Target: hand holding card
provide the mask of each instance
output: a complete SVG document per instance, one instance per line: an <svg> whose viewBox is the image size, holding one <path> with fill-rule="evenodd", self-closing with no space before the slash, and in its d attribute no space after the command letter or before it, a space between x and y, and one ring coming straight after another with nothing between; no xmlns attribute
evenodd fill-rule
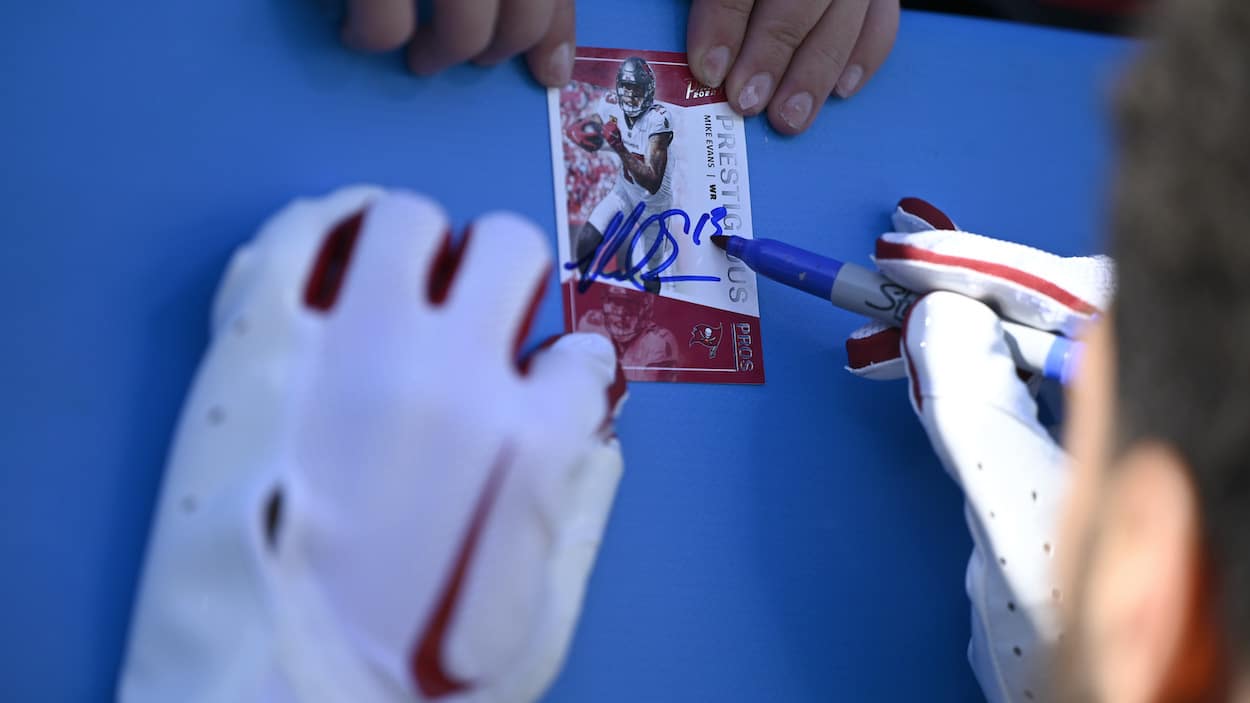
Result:
<svg viewBox="0 0 1250 703"><path fill-rule="evenodd" d="M688 25L688 49L695 72L704 83L719 88L723 85L735 106L744 116L765 113L773 127L784 134L797 134L808 128L829 97L848 98L856 94L884 62L893 45L899 22L899 0L757 0L738 5L743 10L728 12L720 0L694 0Z"/></svg>
<svg viewBox="0 0 1250 703"><path fill-rule="evenodd" d="M523 53L534 78L544 85L559 86L568 82L573 57L575 8L572 0L497 0L488 3L443 1L424 3L418 23L417 3L411 0L320 0L330 13L342 19L341 37L347 46L366 51L390 51L406 45L406 62L410 70L419 75L431 75L468 60L483 65L492 65Z"/></svg>

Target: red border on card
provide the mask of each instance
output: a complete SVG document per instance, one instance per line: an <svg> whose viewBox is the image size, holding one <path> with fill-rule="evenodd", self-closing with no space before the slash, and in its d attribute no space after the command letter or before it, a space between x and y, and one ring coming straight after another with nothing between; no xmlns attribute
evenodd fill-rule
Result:
<svg viewBox="0 0 1250 703"><path fill-rule="evenodd" d="M654 325L656 338L673 345L674 367L661 366L640 368L640 364L631 365L629 347L615 343L628 380L745 384L762 384L765 380L760 318L688 301L660 296L621 286L612 286L615 294L634 298L649 297L648 319L642 324ZM561 285L566 330L600 333L612 338L602 326L604 290L612 284L596 281L583 293L577 291L578 280L574 278ZM696 330L704 327L715 328L718 343L715 350L695 340Z"/></svg>
<svg viewBox="0 0 1250 703"><path fill-rule="evenodd" d="M685 53L578 47L576 56L573 75L573 79L609 89L615 86L616 74L621 61L631 57L640 57L648 62L656 76L656 99L676 106L687 107L727 102L723 88L712 89L696 80L690 72Z"/></svg>

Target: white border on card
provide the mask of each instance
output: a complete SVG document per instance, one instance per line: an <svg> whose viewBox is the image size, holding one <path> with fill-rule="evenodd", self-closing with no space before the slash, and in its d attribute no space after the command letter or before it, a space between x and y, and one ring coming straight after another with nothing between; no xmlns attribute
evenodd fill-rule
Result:
<svg viewBox="0 0 1250 703"><path fill-rule="evenodd" d="M552 167L555 196L555 217L557 237L557 245L556 249L559 272L558 281L562 284L572 276L571 272L564 267L564 262L570 259L572 252L565 250L569 245L567 190L566 174L567 166L564 159L559 100L561 88L552 87L547 89L547 96Z"/></svg>

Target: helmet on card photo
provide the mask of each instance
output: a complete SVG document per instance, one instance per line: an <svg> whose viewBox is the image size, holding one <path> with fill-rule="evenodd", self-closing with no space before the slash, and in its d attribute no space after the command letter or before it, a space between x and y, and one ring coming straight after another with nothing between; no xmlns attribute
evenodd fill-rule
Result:
<svg viewBox="0 0 1250 703"><path fill-rule="evenodd" d="M656 82L654 73L646 61L639 57L630 57L623 61L618 71L616 82L616 96L623 112L630 118L636 118L646 112L654 102Z"/></svg>
<svg viewBox="0 0 1250 703"><path fill-rule="evenodd" d="M603 314L605 327L614 340L622 344L630 343L650 322L653 295L643 291L633 290L622 286L606 285L603 291Z"/></svg>

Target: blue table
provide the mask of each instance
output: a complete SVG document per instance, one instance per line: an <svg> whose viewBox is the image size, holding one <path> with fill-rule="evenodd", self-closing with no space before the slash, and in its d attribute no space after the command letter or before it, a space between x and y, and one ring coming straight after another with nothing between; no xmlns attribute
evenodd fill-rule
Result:
<svg viewBox="0 0 1250 703"><path fill-rule="evenodd" d="M151 510L175 417L205 343L209 298L230 251L285 200L361 180L404 186L433 194L462 222L488 208L516 209L554 231L544 96L516 63L491 71L465 67L426 81L405 75L395 57L361 57L342 52L311 1L109 2L26 3L9 14L1 40L4 254L0 259L4 330L0 353L0 600L6 610L0 634L0 700L104 701L115 681ZM968 701L978 694L964 657L968 631L962 572L969 547L958 494L931 455L900 386L859 381L842 372L841 338L860 321L787 290L764 284L761 295L768 382L762 387L637 384L621 426L628 468L567 666L548 701ZM1108 153L1102 106L1125 45L1112 39L909 13L890 62L858 99L829 106L808 135L787 140L756 119L747 128L757 231L853 261L864 262L895 198L909 193L933 199L966 227L1071 254L1095 249ZM577 22L586 45L683 49L686 4L651 1L584 5ZM536 337L560 327L559 296L550 294L537 319Z"/></svg>

